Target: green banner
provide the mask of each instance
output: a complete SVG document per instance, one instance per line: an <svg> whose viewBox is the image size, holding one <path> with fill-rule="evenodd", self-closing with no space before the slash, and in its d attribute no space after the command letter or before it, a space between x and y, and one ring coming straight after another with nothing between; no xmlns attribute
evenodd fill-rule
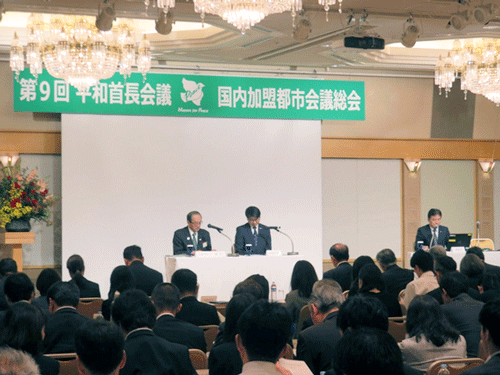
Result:
<svg viewBox="0 0 500 375"><path fill-rule="evenodd" d="M134 73L126 80L118 73L108 80L104 80L87 92L81 93L61 80L53 78L45 71L35 79L26 68L21 74L18 80L14 79L14 111L131 115L242 118L310 119L341 120L365 120L365 104L364 81L345 81L298 79L242 77L148 73L145 82L141 73Z"/></svg>

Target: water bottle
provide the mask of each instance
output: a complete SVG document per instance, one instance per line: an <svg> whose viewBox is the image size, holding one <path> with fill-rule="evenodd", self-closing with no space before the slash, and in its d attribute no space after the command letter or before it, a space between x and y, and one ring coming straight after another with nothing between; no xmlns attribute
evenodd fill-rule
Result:
<svg viewBox="0 0 500 375"><path fill-rule="evenodd" d="M277 300L277 286L275 282L273 281L271 285L271 300L272 302L276 302Z"/></svg>
<svg viewBox="0 0 500 375"><path fill-rule="evenodd" d="M437 374L440 375L450 375L450 371L447 369L447 365L445 364L441 364L441 367Z"/></svg>

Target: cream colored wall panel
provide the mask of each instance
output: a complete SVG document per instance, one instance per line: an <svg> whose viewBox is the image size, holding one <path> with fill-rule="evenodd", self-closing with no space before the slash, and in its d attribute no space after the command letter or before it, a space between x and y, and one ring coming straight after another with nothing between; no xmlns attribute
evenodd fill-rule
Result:
<svg viewBox="0 0 500 375"><path fill-rule="evenodd" d="M474 123L473 139L500 139L500 108L496 106L493 102L480 95L476 95L476 99Z"/></svg>

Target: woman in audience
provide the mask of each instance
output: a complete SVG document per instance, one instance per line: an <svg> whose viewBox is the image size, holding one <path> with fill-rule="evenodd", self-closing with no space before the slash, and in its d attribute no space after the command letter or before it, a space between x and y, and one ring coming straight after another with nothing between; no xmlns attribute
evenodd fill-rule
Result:
<svg viewBox="0 0 500 375"><path fill-rule="evenodd" d="M36 282L36 289L40 292L40 296L32 300L32 304L38 307L47 315L49 314L49 305L47 297L47 292L50 287L57 282L61 281L61 277L58 272L53 269L44 269L39 275Z"/></svg>
<svg viewBox="0 0 500 375"><path fill-rule="evenodd" d="M110 290L108 294L108 300L103 301L102 308L102 315L106 320L110 320L111 312L111 307L114 300L117 297L126 290L135 288L135 280L133 275L129 268L129 267L123 265L115 267L110 277Z"/></svg>
<svg viewBox="0 0 500 375"><path fill-rule="evenodd" d="M491 272L485 272L478 286L481 293L480 296L480 300L485 303L497 298L500 297L500 280L497 273Z"/></svg>
<svg viewBox="0 0 500 375"><path fill-rule="evenodd" d="M469 279L469 284L468 286L476 291L479 291L478 287L479 283L482 278L485 268L484 262L475 254L466 254L462 259L460 263L460 273L466 275Z"/></svg>
<svg viewBox="0 0 500 375"><path fill-rule="evenodd" d="M423 296L417 296L413 299L408 308L406 326L408 338L399 343L400 348L402 352L404 363L425 373L431 363L438 360L445 359L466 358L466 341L455 328L453 328L445 317L437 301L433 298L424 294Z"/></svg>
<svg viewBox="0 0 500 375"><path fill-rule="evenodd" d="M292 272L291 281L291 291L285 296L286 307L290 313L294 325L298 322L300 312L303 306L308 304L312 290L313 285L318 279L317 275L314 268L311 263L305 260L299 260L295 265Z"/></svg>
<svg viewBox="0 0 500 375"><path fill-rule="evenodd" d="M359 273L362 267L368 264L375 264L372 258L368 256L360 256L354 261L352 269L353 277L353 281L350 287L349 292L349 297L356 295L358 292L359 287L359 283L358 279Z"/></svg>
<svg viewBox="0 0 500 375"><path fill-rule="evenodd" d="M27 352L33 357L39 368L41 375L57 375L59 372L59 362L52 358L44 356L41 353L44 326L46 317L40 309L24 301L20 301L10 306L5 315L4 320L5 325L0 336L0 345L9 347Z"/></svg>
<svg viewBox="0 0 500 375"><path fill-rule="evenodd" d="M229 302L226 309L226 317L224 330L223 343L213 347L208 358L209 375L239 375L242 371L242 361L235 342L235 338L237 331L237 324L238 320L242 314L251 304L257 300L254 296L248 293L243 293L234 296Z"/></svg>
<svg viewBox="0 0 500 375"><path fill-rule="evenodd" d="M396 297L385 292L385 286L380 269L374 264L367 264L360 269L358 277L359 295L365 295L375 297L381 301L387 309L389 317L395 317L402 316L401 307Z"/></svg>

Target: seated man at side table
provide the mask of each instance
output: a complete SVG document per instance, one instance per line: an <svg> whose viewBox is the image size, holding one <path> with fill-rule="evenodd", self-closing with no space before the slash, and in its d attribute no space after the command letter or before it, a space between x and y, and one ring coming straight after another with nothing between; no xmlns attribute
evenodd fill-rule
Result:
<svg viewBox="0 0 500 375"><path fill-rule="evenodd" d="M187 214L187 226L181 229L175 231L173 239L173 251L174 255L184 254L191 255L195 251L208 251L212 250L210 235L208 231L200 228L202 223L202 215L197 211L192 211Z"/></svg>
<svg viewBox="0 0 500 375"><path fill-rule="evenodd" d="M267 250L272 250L270 229L267 226L260 224L260 218L261 212L256 206L250 206L245 211L245 215L247 219L248 223L238 227L236 231L235 244L235 251L242 255L252 255L256 254L265 255Z"/></svg>

